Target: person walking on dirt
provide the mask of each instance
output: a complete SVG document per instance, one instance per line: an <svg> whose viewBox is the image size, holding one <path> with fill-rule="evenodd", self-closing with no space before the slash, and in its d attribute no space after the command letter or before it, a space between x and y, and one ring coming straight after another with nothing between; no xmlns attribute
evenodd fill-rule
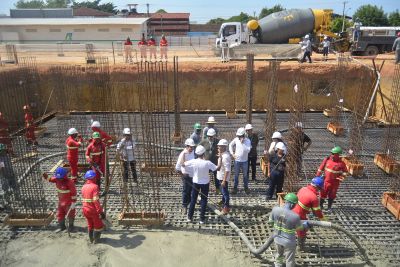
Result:
<svg viewBox="0 0 400 267"><path fill-rule="evenodd" d="M256 176L257 170L256 172L257 164L257 147L259 142L259 138L257 134L253 132L253 128L251 124L247 124L245 127L247 138L250 140L251 144L251 149L248 155L248 167L247 171L248 173L248 177L250 177L250 166L251 168L252 176L252 180L255 181L256 180Z"/></svg>
<svg viewBox="0 0 400 267"><path fill-rule="evenodd" d="M124 43L124 49L125 59L125 63L133 63L132 56L132 43L129 37L128 37Z"/></svg>
<svg viewBox="0 0 400 267"><path fill-rule="evenodd" d="M392 50L395 51L396 56L395 59L395 64L399 64L400 62L400 32L397 33L397 38L395 40L393 44Z"/></svg>
<svg viewBox="0 0 400 267"><path fill-rule="evenodd" d="M96 176L94 180L98 186L100 191L101 183L101 176L104 175L105 171L105 146L101 139L100 133L96 132L95 131L92 135L92 140L90 144L88 146L85 154L87 162L91 165L92 170L95 172Z"/></svg>
<svg viewBox="0 0 400 267"><path fill-rule="evenodd" d="M136 169L135 148L136 144L133 139L131 133L130 128L124 128L123 131L124 139L123 137L117 146L117 154L122 161L123 169L123 176L124 182L128 182L129 172L129 168L130 168L134 182L137 183L138 181Z"/></svg>
<svg viewBox="0 0 400 267"><path fill-rule="evenodd" d="M216 133L215 129L211 128L210 128L207 133L207 138L202 140L199 144L204 147L206 151L204 156L205 160L209 160L216 165L218 164L218 149L217 145L219 141L220 140L215 137ZM212 173L216 191L217 194L221 193L219 180L217 178L217 173L218 172L214 171Z"/></svg>
<svg viewBox="0 0 400 267"><path fill-rule="evenodd" d="M228 151L228 141L225 139L221 139L218 143L218 149L219 155L217 169L217 178L220 182L222 195L222 203L223 207L221 211L224 214L228 214L230 211L230 207L229 200L230 202L229 190L228 186L229 184L231 169L231 157Z"/></svg>
<svg viewBox="0 0 400 267"><path fill-rule="evenodd" d="M301 48L304 52L303 56L301 60L301 63L305 62L307 57L309 61L309 63L312 63L311 57L312 51L312 43L311 43L309 35L306 35L304 38L303 42L301 42Z"/></svg>
<svg viewBox="0 0 400 267"><path fill-rule="evenodd" d="M66 141L67 155L67 159L69 163L71 170L70 180L71 178L75 183L77 182L78 172L79 149L79 148L82 144L83 141L77 130L75 128L71 128L67 131L69 136Z"/></svg>
<svg viewBox="0 0 400 267"><path fill-rule="evenodd" d="M267 200L272 200L273 195L276 188L276 194L281 193L282 191L284 180L284 174L286 165L286 161L284 151L285 148L283 142L277 143L275 148L276 152L270 156L268 161L267 168L269 180L269 188L267 192Z"/></svg>

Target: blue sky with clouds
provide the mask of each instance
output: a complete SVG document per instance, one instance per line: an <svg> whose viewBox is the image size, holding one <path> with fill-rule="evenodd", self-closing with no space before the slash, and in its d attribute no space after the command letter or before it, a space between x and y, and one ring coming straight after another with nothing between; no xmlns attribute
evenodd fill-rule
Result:
<svg viewBox="0 0 400 267"><path fill-rule="evenodd" d="M136 0L115 0L117 1L102 0L103 3L112 2L120 9L126 8L128 3L135 3L139 4L138 8L139 12L146 12L146 3L150 3L150 13L162 8L169 12L187 12L191 13L190 19L195 22L204 23L213 18L219 17L226 18L238 14L242 11L252 15L255 11L257 15L264 6L271 7L276 4L280 4L286 8L305 8L328 9L332 9L337 13L341 14L343 9L343 1L317 0L298 0L276 1L272 0L268 1L256 0L249 1L235 0L204 0L198 1L176 0L148 0L144 1ZM378 5L383 7L384 11L388 13L400 8L400 0L382 0L378 1L364 0L348 0L346 6L346 11L347 15L351 15L356 11L359 6L366 4ZM17 0L0 0L0 13L9 15L9 9L13 8Z"/></svg>

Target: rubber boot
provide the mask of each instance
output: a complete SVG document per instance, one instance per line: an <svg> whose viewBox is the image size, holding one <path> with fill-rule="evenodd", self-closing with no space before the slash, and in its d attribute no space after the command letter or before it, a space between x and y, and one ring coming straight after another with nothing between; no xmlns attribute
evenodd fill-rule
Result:
<svg viewBox="0 0 400 267"><path fill-rule="evenodd" d="M323 206L325 202L325 199L322 199L321 197L320 202L320 209L323 210Z"/></svg>
<svg viewBox="0 0 400 267"><path fill-rule="evenodd" d="M93 243L94 239L94 234L93 230L89 230L88 232L89 238L90 243Z"/></svg>
<svg viewBox="0 0 400 267"><path fill-rule="evenodd" d="M60 231L62 231L66 230L65 219L58 222L58 223Z"/></svg>
<svg viewBox="0 0 400 267"><path fill-rule="evenodd" d="M93 243L95 244L99 243L101 235L101 231L94 231L93 237L94 235L94 239Z"/></svg>
<svg viewBox="0 0 400 267"><path fill-rule="evenodd" d="M71 232L74 230L74 218L68 218L68 231Z"/></svg>
<svg viewBox="0 0 400 267"><path fill-rule="evenodd" d="M326 212L332 212L332 206L334 202L334 199L328 199L328 208Z"/></svg>
<svg viewBox="0 0 400 267"><path fill-rule="evenodd" d="M303 252L305 251L305 247L306 237L298 237L298 246L299 250Z"/></svg>

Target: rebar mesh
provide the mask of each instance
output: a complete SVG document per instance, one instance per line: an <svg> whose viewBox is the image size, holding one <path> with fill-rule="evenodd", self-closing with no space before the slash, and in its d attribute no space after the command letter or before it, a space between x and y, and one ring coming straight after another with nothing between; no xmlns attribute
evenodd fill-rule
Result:
<svg viewBox="0 0 400 267"><path fill-rule="evenodd" d="M278 84L279 80L278 78L278 74L280 67L280 61L269 61L269 67L267 71L267 80L266 93L267 97L266 106L267 114L266 112L265 131L265 138L268 140L276 129L276 110L278 91ZM268 149L268 142L265 142L265 149Z"/></svg>

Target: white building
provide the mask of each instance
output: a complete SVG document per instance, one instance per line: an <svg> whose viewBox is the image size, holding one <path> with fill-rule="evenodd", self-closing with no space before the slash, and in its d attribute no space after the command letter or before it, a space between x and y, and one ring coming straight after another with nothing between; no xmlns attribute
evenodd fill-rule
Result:
<svg viewBox="0 0 400 267"><path fill-rule="evenodd" d="M83 42L120 41L130 37L132 41L137 41L141 39L142 33L146 36L147 30L146 22L148 18L125 18L107 17L105 18L0 18L0 42L38 43L43 42L60 42L64 41Z"/></svg>

